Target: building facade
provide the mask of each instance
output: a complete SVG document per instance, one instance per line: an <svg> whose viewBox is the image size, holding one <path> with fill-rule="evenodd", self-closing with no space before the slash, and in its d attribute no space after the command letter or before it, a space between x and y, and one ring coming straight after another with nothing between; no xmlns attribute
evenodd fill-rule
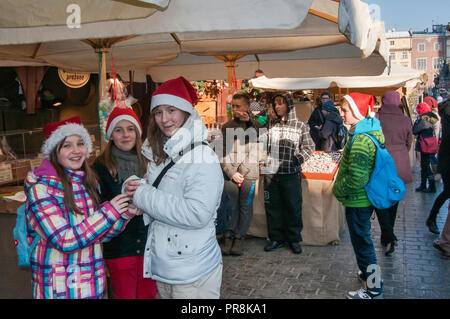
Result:
<svg viewBox="0 0 450 319"><path fill-rule="evenodd" d="M445 25L433 25L432 31L425 30L421 32L412 32L412 37L411 41L412 47L411 64L412 68L426 71L428 78L427 87L430 89L435 86L435 77L439 75L441 70L444 65L447 53L446 46L447 46L446 39Z"/></svg>
<svg viewBox="0 0 450 319"><path fill-rule="evenodd" d="M411 67L412 57L412 31L396 31L393 29L386 32L386 38L388 42L389 46L389 57L390 63L398 64L402 65L406 67Z"/></svg>

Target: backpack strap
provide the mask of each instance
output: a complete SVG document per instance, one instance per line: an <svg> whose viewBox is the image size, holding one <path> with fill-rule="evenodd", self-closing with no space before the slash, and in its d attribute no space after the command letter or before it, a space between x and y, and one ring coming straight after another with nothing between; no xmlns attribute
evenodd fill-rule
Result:
<svg viewBox="0 0 450 319"><path fill-rule="evenodd" d="M171 160L169 164L166 165L155 180L153 184L151 185L156 188L157 188L163 177L170 168L185 154L189 152L199 145L204 145L209 146L209 144L203 141L201 142L196 142L191 144L184 149L179 152L178 156Z"/></svg>
<svg viewBox="0 0 450 319"><path fill-rule="evenodd" d="M377 148L385 148L384 144L380 144L378 140L376 138L369 134L365 133L361 133L357 134L354 134L351 140L350 149L356 136L360 134L368 136L373 142Z"/></svg>

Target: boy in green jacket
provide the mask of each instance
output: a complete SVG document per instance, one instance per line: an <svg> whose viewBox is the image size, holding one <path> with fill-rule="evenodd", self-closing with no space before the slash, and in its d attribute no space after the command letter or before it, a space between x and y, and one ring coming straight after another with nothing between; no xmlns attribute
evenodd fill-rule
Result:
<svg viewBox="0 0 450 319"><path fill-rule="evenodd" d="M380 143L384 143L384 137L379 120L370 116L373 110L374 100L372 96L359 93L351 93L343 97L342 107L344 124L351 125L349 132L349 141L345 146L333 192L337 199L345 206L346 218L352 244L360 271L358 276L365 283L360 290L348 292L347 297L351 299L367 299L382 298L382 285L380 269L377 264L376 255L370 233L371 225L370 218L374 209L366 194L364 187L369 181L375 162L375 157L377 148L371 139L360 133L366 133L376 138ZM355 134L352 146L350 141Z"/></svg>

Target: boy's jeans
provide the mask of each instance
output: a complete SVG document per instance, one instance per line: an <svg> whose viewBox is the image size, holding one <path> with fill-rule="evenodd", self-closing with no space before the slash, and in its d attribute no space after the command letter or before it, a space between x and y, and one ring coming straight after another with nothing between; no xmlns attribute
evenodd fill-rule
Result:
<svg viewBox="0 0 450 319"><path fill-rule="evenodd" d="M381 274L379 266L377 264L376 255L370 233L371 225L370 219L372 215L374 208L373 206L359 208L351 207L345 207L346 217L348 227L353 248L355 253L358 266L362 272L363 276L367 283L368 290L375 293L381 293L382 289Z"/></svg>

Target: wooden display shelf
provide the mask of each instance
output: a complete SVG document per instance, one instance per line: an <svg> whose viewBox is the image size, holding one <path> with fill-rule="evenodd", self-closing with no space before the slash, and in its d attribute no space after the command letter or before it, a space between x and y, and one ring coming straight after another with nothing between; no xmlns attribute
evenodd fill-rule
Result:
<svg viewBox="0 0 450 319"><path fill-rule="evenodd" d="M338 162L335 168L332 173L325 173L305 172L301 172L302 178L306 179L315 180L325 180L332 181L339 167Z"/></svg>

